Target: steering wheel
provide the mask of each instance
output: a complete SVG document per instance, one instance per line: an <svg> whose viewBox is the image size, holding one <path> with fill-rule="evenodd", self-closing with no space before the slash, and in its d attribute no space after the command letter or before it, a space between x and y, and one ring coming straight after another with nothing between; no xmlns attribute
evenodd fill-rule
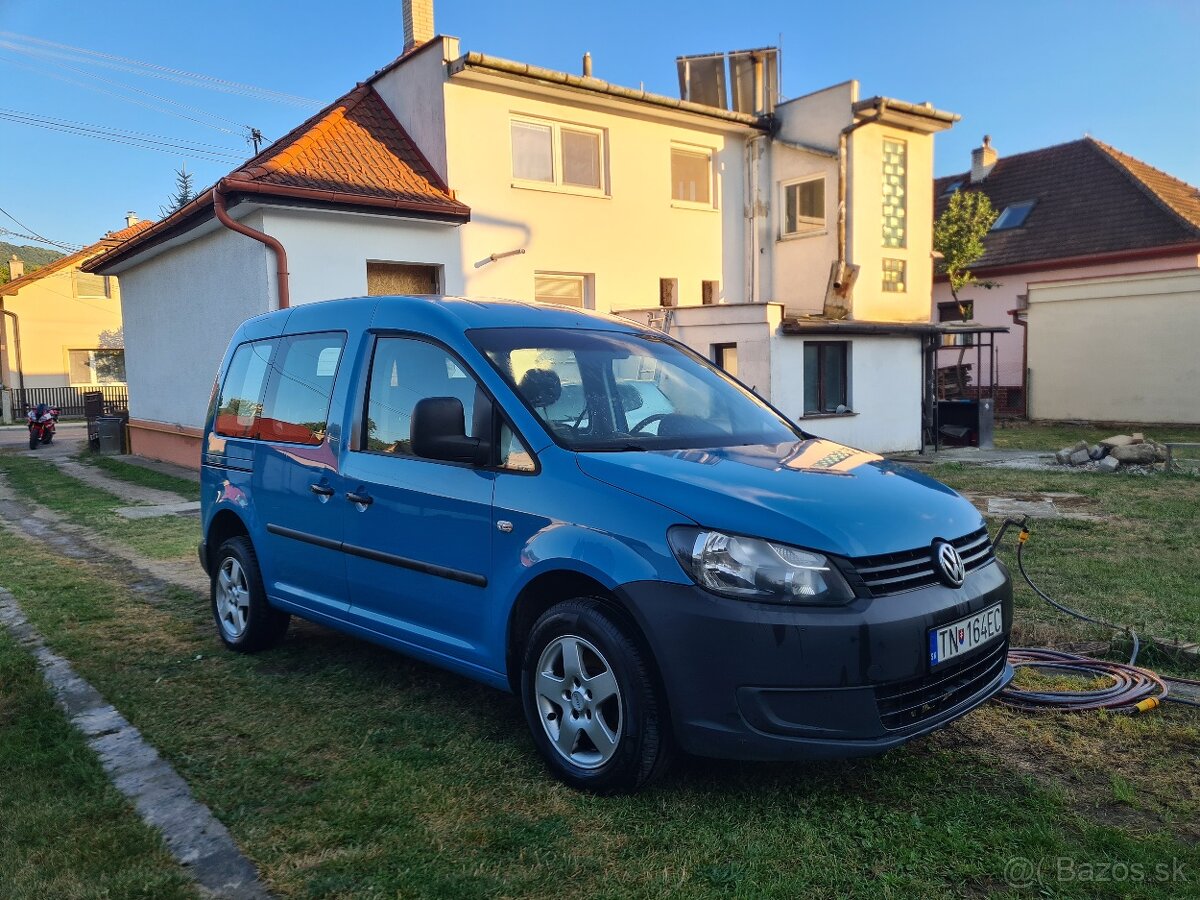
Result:
<svg viewBox="0 0 1200 900"><path fill-rule="evenodd" d="M673 414L671 413L655 413L645 418L632 428L630 433L635 434L639 433L649 425L659 421Z"/></svg>

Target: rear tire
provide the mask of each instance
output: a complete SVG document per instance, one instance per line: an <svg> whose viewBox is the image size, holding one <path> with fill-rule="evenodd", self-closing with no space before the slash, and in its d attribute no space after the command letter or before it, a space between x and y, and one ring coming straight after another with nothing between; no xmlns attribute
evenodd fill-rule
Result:
<svg viewBox="0 0 1200 900"><path fill-rule="evenodd" d="M601 600L585 597L555 604L538 619L525 646L521 677L522 703L534 742L554 777L577 789L602 794L636 792L665 771L671 758L670 725L648 657L625 625L607 611Z"/></svg>
<svg viewBox="0 0 1200 900"><path fill-rule="evenodd" d="M211 578L211 608L218 635L226 647L237 652L252 653L271 648L284 638L290 622L290 615L271 606L267 600L255 551L248 537L238 536L226 540L217 551Z"/></svg>

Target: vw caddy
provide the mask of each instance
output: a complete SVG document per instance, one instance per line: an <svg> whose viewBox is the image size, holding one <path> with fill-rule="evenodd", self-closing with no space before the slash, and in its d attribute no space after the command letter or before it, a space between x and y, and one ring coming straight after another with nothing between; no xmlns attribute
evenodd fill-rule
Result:
<svg viewBox="0 0 1200 900"><path fill-rule="evenodd" d="M1013 675L1005 657L1012 618L1011 583L978 512L953 489L882 458L810 436L730 376L671 338L627 321L560 307L451 298L375 297L309 304L250 319L236 331L220 368L202 447L202 562L212 581L212 610L219 637L233 651L256 652L280 641L293 614L362 637L520 696L534 743L555 775L571 785L600 792L637 789L663 769L673 750L727 758L773 760L877 754L961 716L1000 690Z"/></svg>

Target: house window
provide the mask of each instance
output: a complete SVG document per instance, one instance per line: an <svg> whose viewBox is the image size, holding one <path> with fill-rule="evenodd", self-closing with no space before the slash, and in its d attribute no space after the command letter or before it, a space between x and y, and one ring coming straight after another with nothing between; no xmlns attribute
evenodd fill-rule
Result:
<svg viewBox="0 0 1200 900"><path fill-rule="evenodd" d="M111 297L111 288L108 276L100 275L74 270L74 290L76 298L87 299L105 299Z"/></svg>
<svg viewBox="0 0 1200 900"><path fill-rule="evenodd" d="M720 294L720 285L719 281L713 280L705 280L701 282L701 299L702 305L717 305Z"/></svg>
<svg viewBox="0 0 1200 900"><path fill-rule="evenodd" d="M367 292L369 296L379 296L420 294L435 294L439 293L440 271L441 267L434 265L382 262L372 262L367 262Z"/></svg>
<svg viewBox="0 0 1200 900"><path fill-rule="evenodd" d="M89 385L122 384L126 382L124 349L73 349L68 351L69 378L72 385Z"/></svg>
<svg viewBox="0 0 1200 900"><path fill-rule="evenodd" d="M999 231L1017 228L1023 226L1036 201L1025 201L1019 203L1011 204L1004 208L991 227L991 231Z"/></svg>
<svg viewBox="0 0 1200 900"><path fill-rule="evenodd" d="M604 134L603 130L545 120L514 119L510 123L512 151L512 171L514 180L564 188L600 191L604 189L603 167L604 151Z"/></svg>
<svg viewBox="0 0 1200 900"><path fill-rule="evenodd" d="M588 288L591 276L583 274L535 273L534 282L534 298L536 302L582 308L592 308L594 304L590 300Z"/></svg>
<svg viewBox="0 0 1200 900"><path fill-rule="evenodd" d="M963 322L972 320L974 316L974 300L965 300L959 302L951 301L938 303L938 321L943 323L948 322Z"/></svg>
<svg viewBox="0 0 1200 900"><path fill-rule="evenodd" d="M943 198L951 196L959 190L964 183L965 179L957 179L946 185L940 195Z"/></svg>
<svg viewBox="0 0 1200 900"><path fill-rule="evenodd" d="M678 202L707 207L713 207L712 151L699 148L688 148L673 146L671 152L672 199Z"/></svg>
<svg viewBox="0 0 1200 900"><path fill-rule="evenodd" d="M738 377L738 352L736 342L713 345L712 356L714 363L734 378Z"/></svg>
<svg viewBox="0 0 1200 900"><path fill-rule="evenodd" d="M906 292L906 261L901 259L886 258L882 259L882 291L887 292L901 293Z"/></svg>
<svg viewBox="0 0 1200 900"><path fill-rule="evenodd" d="M825 177L821 175L783 185L783 204L784 210L783 235L788 236L822 229L825 225Z"/></svg>
<svg viewBox="0 0 1200 900"><path fill-rule="evenodd" d="M848 394L848 342L818 341L804 343L804 413L816 415L849 411Z"/></svg>
<svg viewBox="0 0 1200 900"><path fill-rule="evenodd" d="M660 307L674 307L678 305L678 279L674 278L660 278Z"/></svg>
<svg viewBox="0 0 1200 900"><path fill-rule="evenodd" d="M882 185L882 230L883 246L890 248L906 248L906 212L907 208L906 189L907 151L906 143L902 141L883 139Z"/></svg>

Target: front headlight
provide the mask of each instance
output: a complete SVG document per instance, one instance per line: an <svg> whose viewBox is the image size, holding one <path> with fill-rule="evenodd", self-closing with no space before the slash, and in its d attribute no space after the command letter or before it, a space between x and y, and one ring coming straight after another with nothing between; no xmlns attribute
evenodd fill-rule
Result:
<svg viewBox="0 0 1200 900"><path fill-rule="evenodd" d="M676 557L698 585L714 593L740 599L809 604L840 604L853 599L853 593L839 572L824 555L770 541L681 526L669 530L668 538Z"/></svg>

